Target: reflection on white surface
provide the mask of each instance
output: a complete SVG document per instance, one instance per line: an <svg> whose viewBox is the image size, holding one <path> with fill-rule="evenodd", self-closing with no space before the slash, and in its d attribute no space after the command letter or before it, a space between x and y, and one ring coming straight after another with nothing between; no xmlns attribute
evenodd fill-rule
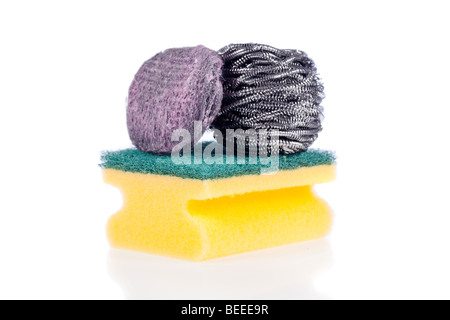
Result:
<svg viewBox="0 0 450 320"><path fill-rule="evenodd" d="M332 253L330 245L326 238L307 242L294 244L226 257L203 262L189 262L168 258L116 249L111 249L108 256L108 267L111 277L123 288L126 299L323 299L329 297L314 291L314 281L320 274L329 269L332 263Z"/></svg>

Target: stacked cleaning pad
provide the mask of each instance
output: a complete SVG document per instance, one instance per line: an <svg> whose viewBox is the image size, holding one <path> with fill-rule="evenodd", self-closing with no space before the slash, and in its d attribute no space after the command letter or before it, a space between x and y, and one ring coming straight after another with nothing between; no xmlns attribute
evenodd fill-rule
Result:
<svg viewBox="0 0 450 320"><path fill-rule="evenodd" d="M329 206L314 194L312 188L314 184L332 181L335 176L335 157L333 152L308 149L321 131L323 88L312 60L302 51L277 49L266 45L244 44L227 46L218 53L203 46L165 50L146 61L138 71L129 89L127 112L127 122L130 138L137 149L103 152L101 165L106 182L121 189L124 197L124 207L110 219L107 226L108 239L113 247L197 261L285 244L319 238L327 234L331 228L332 215ZM198 144L204 131L213 129L216 142Z"/></svg>
<svg viewBox="0 0 450 320"><path fill-rule="evenodd" d="M199 121L204 132L218 113L221 105L222 97L221 68L223 63L219 55L214 51L202 46L188 48L177 48L165 50L145 62L138 71L134 78L129 90L127 114L127 122L130 139L139 149L147 152L164 153L169 153L176 144L171 138L172 132L177 129L185 129L194 137L194 121ZM196 143L201 136L191 142Z"/></svg>

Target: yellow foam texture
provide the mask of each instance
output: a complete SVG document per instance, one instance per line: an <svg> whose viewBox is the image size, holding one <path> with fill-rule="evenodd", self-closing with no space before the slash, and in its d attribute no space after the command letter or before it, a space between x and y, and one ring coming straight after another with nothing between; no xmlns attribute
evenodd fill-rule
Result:
<svg viewBox="0 0 450 320"><path fill-rule="evenodd" d="M167 256L194 261L200 261L217 257L307 240L319 238L327 234L331 228L332 214L327 203L315 195L312 189L313 184L331 181L335 178L335 164L281 171L272 175L251 175L211 180L186 179L170 176L126 172L113 169L103 169L104 181L121 189L124 197L124 204L121 210L110 218L107 225L107 233L110 243L113 247Z"/></svg>

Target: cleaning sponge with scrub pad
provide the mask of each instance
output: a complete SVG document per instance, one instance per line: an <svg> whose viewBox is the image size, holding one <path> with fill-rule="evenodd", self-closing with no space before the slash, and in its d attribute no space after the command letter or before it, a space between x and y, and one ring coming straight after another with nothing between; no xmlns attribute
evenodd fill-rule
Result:
<svg viewBox="0 0 450 320"><path fill-rule="evenodd" d="M203 47L176 49L177 54L160 57L157 64L146 63L152 70L143 72L154 76L149 77L138 75L130 88L128 111L130 137L134 131L138 132L132 140L138 149L103 152L101 165L106 182L121 189L124 196L124 207L110 219L107 226L108 239L114 247L197 261L295 242L320 238L329 232L332 220L331 210L328 205L314 194L312 185L332 181L335 176L335 155L330 151L307 150L320 131L322 86L317 80L313 63L305 57L298 58L299 51L284 51L261 45L242 45L244 49L233 46L218 52L221 61L217 62L216 54ZM222 132L227 136L229 128L237 128L232 121L238 122L243 129L265 129L280 134L280 144L269 146L269 156L263 157L260 135L242 140L247 148L257 145L258 155L231 153L231 163L228 142L226 155L218 153ZM177 163L169 153L175 145L168 142L174 129L184 129L191 135L194 121L201 121L202 132L211 126L216 128L217 142L201 144L199 153L184 148L185 163ZM217 84L217 68L226 87L221 109L217 110L217 101L222 95L221 86ZM185 71L198 76L187 76L182 72L178 75L163 72L166 67ZM268 161L276 160L277 168L270 174L266 174ZM204 160L211 149L215 150L215 162ZM191 116L177 119L177 109L184 115L188 109ZM262 81L250 80L247 76L259 73ZM238 56L238 65L231 65L226 62ZM204 81L195 80L196 85L192 85L192 77L204 77ZM176 87L166 87L174 79L178 79ZM228 141L235 137L225 136ZM230 53L229 48L237 51Z"/></svg>
<svg viewBox="0 0 450 320"><path fill-rule="evenodd" d="M331 225L331 213L327 204L313 193L311 185L333 180L335 174L334 155L326 151L310 150L306 152L281 156L279 165L280 169L277 173L269 175L259 175L262 165L260 160L255 164L246 164L220 165L196 164L193 158L191 164L174 165L169 155L157 155L147 153L134 149L107 152L102 155L105 181L121 189L124 196L124 206L108 223L108 237L111 243L115 247L164 255L191 260L203 260L221 256L284 244L318 238L327 234Z"/></svg>

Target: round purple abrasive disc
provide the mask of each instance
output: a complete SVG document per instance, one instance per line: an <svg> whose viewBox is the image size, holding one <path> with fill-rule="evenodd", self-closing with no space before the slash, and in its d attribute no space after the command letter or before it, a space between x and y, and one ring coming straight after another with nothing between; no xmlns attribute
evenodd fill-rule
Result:
<svg viewBox="0 0 450 320"><path fill-rule="evenodd" d="M129 90L127 113L127 123L130 139L137 148L143 151L163 154L171 152L173 147L180 141L172 141L172 133L177 129L187 129L191 136L192 145L198 142L199 137L194 137L194 121L201 121L202 134L210 125L220 110L223 95L221 78L222 59L216 52L203 46L169 49L159 53L144 63L135 76Z"/></svg>

